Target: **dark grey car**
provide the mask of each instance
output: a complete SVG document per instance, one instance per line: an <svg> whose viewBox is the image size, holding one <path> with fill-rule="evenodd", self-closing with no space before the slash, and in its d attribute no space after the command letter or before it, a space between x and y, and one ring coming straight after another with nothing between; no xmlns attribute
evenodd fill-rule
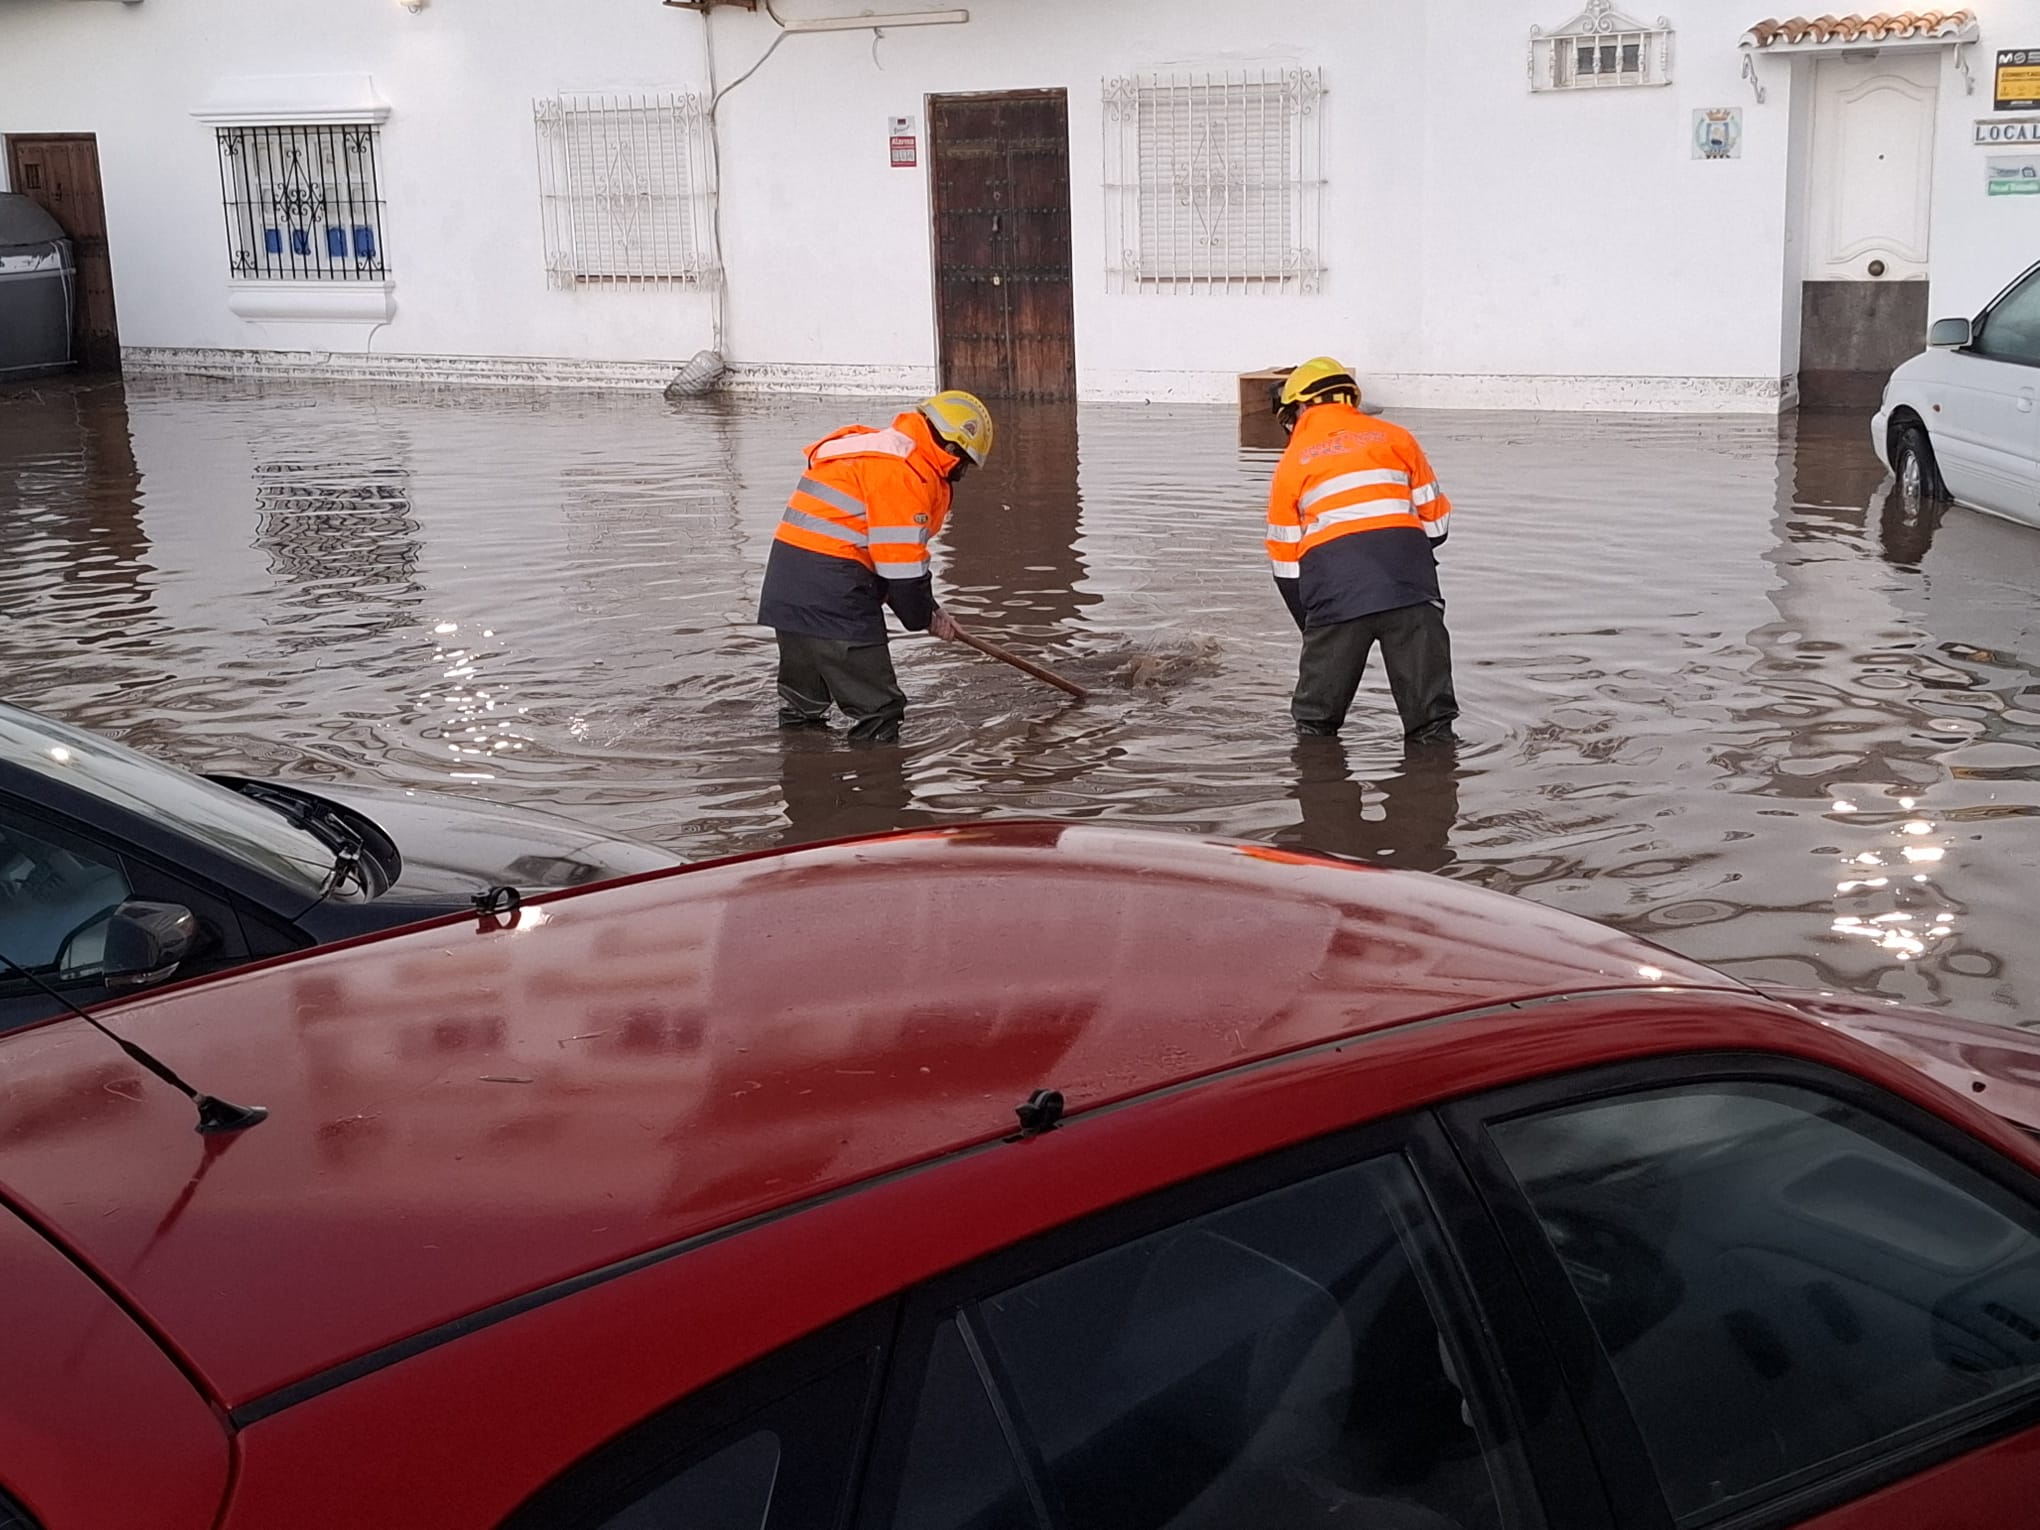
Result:
<svg viewBox="0 0 2040 1530"><path fill-rule="evenodd" d="M321 790L235 777L202 777L78 729L0 703L0 956L85 1006L154 983L464 910L502 886L525 892L577 886L681 864L665 851L541 813L483 805L410 790L321 785ZM0 962L0 1030L57 1012L60 1007L36 981Z"/></svg>

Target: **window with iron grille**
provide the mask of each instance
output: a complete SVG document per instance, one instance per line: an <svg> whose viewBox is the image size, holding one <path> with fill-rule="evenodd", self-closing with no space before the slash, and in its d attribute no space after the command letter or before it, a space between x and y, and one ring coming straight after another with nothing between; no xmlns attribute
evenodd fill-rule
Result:
<svg viewBox="0 0 2040 1530"><path fill-rule="evenodd" d="M1112 80L1105 85L1109 274L1116 289L1125 291L1313 292L1324 272L1319 243L1323 79L1318 70L1292 69L1175 76L1142 75Z"/></svg>
<svg viewBox="0 0 2040 1530"><path fill-rule="evenodd" d="M693 94L654 93L623 95L561 95L534 102L547 271L553 286L570 287L585 282L670 283L699 282L712 275L710 185L705 100Z"/></svg>
<svg viewBox="0 0 2040 1530"><path fill-rule="evenodd" d="M389 274L383 236L384 209L378 164L379 127L365 123L226 127L216 128L230 268L233 277L254 280L343 281L381 280Z"/></svg>
<svg viewBox="0 0 2040 1530"><path fill-rule="evenodd" d="M1584 12L1547 34L1534 26L1531 31L1530 79L1533 91L1545 91L1670 84L1672 30L1665 16L1648 25L1614 9L1612 0L1590 0Z"/></svg>

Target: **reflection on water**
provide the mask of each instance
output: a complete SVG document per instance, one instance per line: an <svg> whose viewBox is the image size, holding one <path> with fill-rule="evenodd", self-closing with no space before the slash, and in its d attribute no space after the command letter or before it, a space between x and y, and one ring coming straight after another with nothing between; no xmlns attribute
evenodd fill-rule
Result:
<svg viewBox="0 0 2040 1530"><path fill-rule="evenodd" d="M1291 794L1299 812L1298 822L1274 835L1277 843L1373 860L1400 868L1439 872L1454 861L1449 839L1459 814L1457 750L1447 745L1411 749L1399 763L1372 782L1356 780L1344 745L1339 739L1299 738L1291 749Z"/></svg>
<svg viewBox="0 0 2040 1530"><path fill-rule="evenodd" d="M362 658L371 658L390 637L414 626L422 594L417 582L420 527L413 514L400 440L366 446L396 460L324 461L271 460L255 463L256 541L279 585L273 617L285 652L308 654L359 649Z"/></svg>
<svg viewBox="0 0 2040 1530"><path fill-rule="evenodd" d="M1258 527L1272 451L1241 446L1231 410L1126 406L1005 408L996 460L964 485L937 554L938 583L958 614L1098 690L1081 708L981 656L914 637L894 649L913 707L902 746L869 751L772 727L770 636L751 624L766 549L802 446L844 423L891 412L865 400L660 401L657 397L430 392L153 382L0 391L0 657L9 696L201 767L449 787L563 811L701 856L982 814L1114 818L1335 851L1476 881L1612 922L1749 977L1841 987L2030 1023L2040 1016L2040 968L2025 914L2040 847L2040 532L1897 500L1854 418L1704 420L1441 414L1411 418L1461 511L1442 555L1465 717L1458 751L1404 758L1384 683L1370 676L1343 742L1299 747L1286 728L1297 639L1264 571Z"/></svg>

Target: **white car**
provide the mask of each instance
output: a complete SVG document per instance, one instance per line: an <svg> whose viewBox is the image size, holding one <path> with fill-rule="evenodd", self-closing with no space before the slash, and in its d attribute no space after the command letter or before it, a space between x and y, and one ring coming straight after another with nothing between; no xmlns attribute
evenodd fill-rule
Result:
<svg viewBox="0 0 2040 1530"><path fill-rule="evenodd" d="M1974 319L1942 319L1931 326L1926 351L1897 367L1873 424L1873 445L1910 501L1944 499L2040 527L2040 265L2033 266Z"/></svg>

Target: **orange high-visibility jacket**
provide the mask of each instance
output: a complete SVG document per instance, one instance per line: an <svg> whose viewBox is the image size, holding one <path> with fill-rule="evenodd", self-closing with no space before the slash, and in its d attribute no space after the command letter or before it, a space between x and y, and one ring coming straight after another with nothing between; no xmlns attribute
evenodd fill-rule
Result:
<svg viewBox="0 0 2040 1530"><path fill-rule="evenodd" d="M807 470L792 493L775 535L760 602L760 622L778 629L855 642L884 641L883 607L890 605L908 630L926 630L934 612L928 545L948 516L952 494L948 476L960 460L935 438L924 417L914 411L898 416L889 428L850 426L808 448Z"/></svg>
<svg viewBox="0 0 2040 1530"><path fill-rule="evenodd" d="M1420 603L1442 603L1433 548L1444 541L1451 508L1424 453L1408 431L1342 402L1309 406L1299 418L1272 482L1267 517L1266 545L1278 586L1300 627L1316 627Z"/></svg>

